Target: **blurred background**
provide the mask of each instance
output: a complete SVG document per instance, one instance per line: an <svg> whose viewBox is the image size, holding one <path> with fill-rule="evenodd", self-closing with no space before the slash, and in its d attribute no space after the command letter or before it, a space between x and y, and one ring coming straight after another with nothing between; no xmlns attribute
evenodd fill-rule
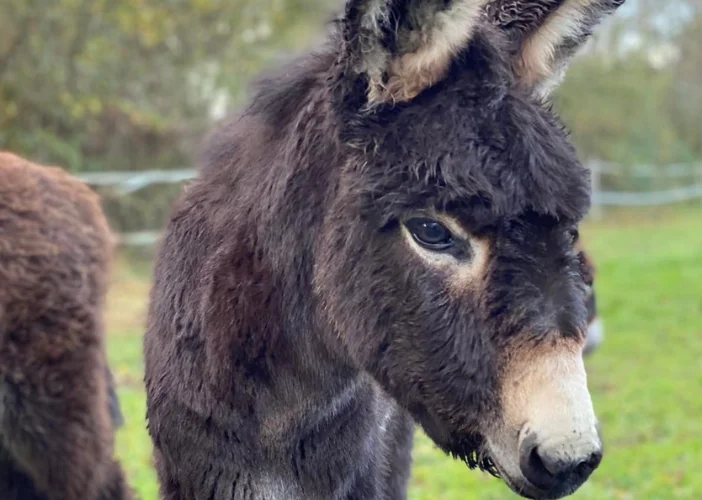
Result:
<svg viewBox="0 0 702 500"><path fill-rule="evenodd" d="M246 99L251 76L308 47L324 35L324 25L342 4L337 0L1 0L0 5L0 147L37 162L65 167L100 192L110 221L121 242L108 307L109 351L127 424L118 434L118 450L131 482L143 500L157 499L157 485L151 465L151 444L145 431L141 346L153 252L172 203L193 174L193 158L204 133ZM601 347L586 362L607 448L603 465L573 499L635 499L702 498L702 310L702 0L630 0L603 28L573 63L554 100L593 176L593 208L581 234L597 266L596 291L606 337ZM410 499L516 499L501 482L447 459L418 431Z"/></svg>

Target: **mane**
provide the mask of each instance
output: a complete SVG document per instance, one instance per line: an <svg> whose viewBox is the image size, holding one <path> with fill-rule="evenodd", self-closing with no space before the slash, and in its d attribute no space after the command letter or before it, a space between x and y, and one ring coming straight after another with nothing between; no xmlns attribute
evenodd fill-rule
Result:
<svg viewBox="0 0 702 500"><path fill-rule="evenodd" d="M259 115L268 120L274 120L276 124L285 126L300 111L310 94L317 86L328 78L331 70L339 56L339 50L343 43L340 19L334 18L327 25L328 32L323 42L316 47L303 53L283 59L282 64L277 65L278 69L265 71L252 81L250 86L252 96L243 115Z"/></svg>
<svg viewBox="0 0 702 500"><path fill-rule="evenodd" d="M278 127L284 127L291 122L300 111L310 95L324 79L333 65L336 55L330 47L325 47L324 50L303 55L288 61L278 70L264 74L252 83L253 95L249 105L243 114L244 116L257 115L274 124Z"/></svg>
<svg viewBox="0 0 702 500"><path fill-rule="evenodd" d="M289 132L291 125L295 123L315 92L321 93L326 91L324 83L339 53L335 48L337 43L337 36L333 34L325 44L314 51L288 58L274 70L265 71L250 83L250 97L243 108L231 114L216 126L211 129L202 142L197 162L205 169L229 164L236 155L235 150L249 141L259 143L279 140Z"/></svg>

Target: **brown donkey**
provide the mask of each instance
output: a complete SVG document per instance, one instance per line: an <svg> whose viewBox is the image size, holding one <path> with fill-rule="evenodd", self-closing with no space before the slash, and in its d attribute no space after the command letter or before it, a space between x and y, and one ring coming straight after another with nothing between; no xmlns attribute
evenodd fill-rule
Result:
<svg viewBox="0 0 702 500"><path fill-rule="evenodd" d="M96 194L83 184L60 169L37 166L13 154L0 152L0 499L5 500L125 500L131 498L121 467L113 457L114 428L122 422L104 350L103 310L112 244L110 232Z"/></svg>
<svg viewBox="0 0 702 500"><path fill-rule="evenodd" d="M534 499L559 498L574 492L601 462L602 448L582 360L587 324L585 266L575 247L578 225L590 205L589 171L581 165L563 127L543 101L571 55L598 22L622 0L550 0L528 5L480 0L350 0L327 45L261 82L249 107L210 137L199 178L189 186L173 212L157 259L145 343L148 420L164 500L222 499L281 500L406 499L414 423L418 423L437 445L456 458L500 476L515 492Z"/></svg>

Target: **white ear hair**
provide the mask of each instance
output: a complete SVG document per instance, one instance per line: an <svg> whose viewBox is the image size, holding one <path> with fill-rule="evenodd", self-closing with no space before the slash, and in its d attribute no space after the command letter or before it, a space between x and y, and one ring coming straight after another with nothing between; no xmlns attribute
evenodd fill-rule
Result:
<svg viewBox="0 0 702 500"><path fill-rule="evenodd" d="M517 48L515 66L520 81L540 97L546 97L560 82L571 58L575 53L590 37L594 28L623 4L625 0L492 0L486 9L490 21L509 33L509 36L516 38Z"/></svg>
<svg viewBox="0 0 702 500"><path fill-rule="evenodd" d="M483 9L489 0L405 0L400 2L389 0L350 0L347 5L345 22L347 41L356 61L355 71L368 77L368 105L411 100L425 89L442 80L446 75L454 56L467 46L483 14Z"/></svg>

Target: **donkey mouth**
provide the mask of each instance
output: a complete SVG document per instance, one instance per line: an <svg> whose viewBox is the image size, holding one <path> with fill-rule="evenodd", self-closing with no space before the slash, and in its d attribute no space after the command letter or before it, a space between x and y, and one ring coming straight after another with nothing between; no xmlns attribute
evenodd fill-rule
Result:
<svg viewBox="0 0 702 500"><path fill-rule="evenodd" d="M493 462L496 472L495 477L501 478L510 489L515 493L521 496L521 497L533 500L545 500L549 498L544 491L541 490L524 479L513 479L507 474L500 470L500 468L497 464Z"/></svg>
<svg viewBox="0 0 702 500"><path fill-rule="evenodd" d="M518 478L514 478L502 470L498 462L491 457L486 447L482 447L479 451L475 451L465 454L459 454L458 458L462 459L466 463L470 469L478 469L504 481L507 486L514 492L524 498L535 500L556 500L570 495L576 491L579 485L575 484L551 490L545 490L538 487L522 477Z"/></svg>
<svg viewBox="0 0 702 500"><path fill-rule="evenodd" d="M534 485L524 478L516 479L501 471L499 465L493 462L496 472L495 477L500 477L512 491L524 498L535 500L557 500L573 494L579 488L580 484L570 484L550 490L544 490Z"/></svg>

